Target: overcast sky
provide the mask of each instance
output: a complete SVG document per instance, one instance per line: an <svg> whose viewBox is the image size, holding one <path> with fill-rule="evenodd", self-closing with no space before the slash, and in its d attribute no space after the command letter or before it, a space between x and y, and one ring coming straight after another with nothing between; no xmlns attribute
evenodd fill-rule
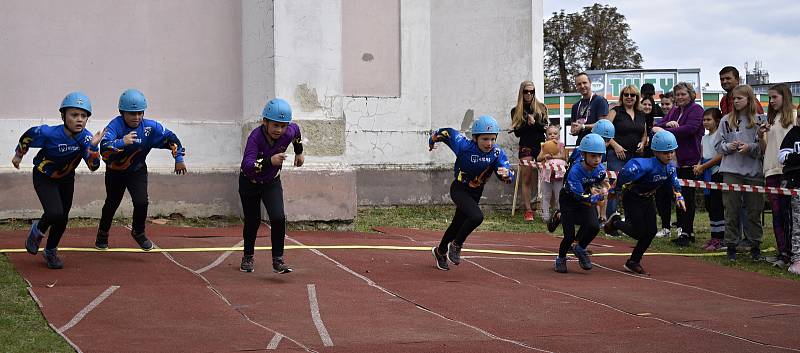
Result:
<svg viewBox="0 0 800 353"><path fill-rule="evenodd" d="M710 84L709 89L720 89L718 73L723 66L729 65L737 67L744 78L745 61L752 70L755 61L759 60L770 75L770 82L800 81L800 18L800 0L774 0L767 2L739 0L714 1L694 0L673 0L660 2L633 0L601 1L567 0L544 0L544 15L545 21L562 9L569 13L582 11L583 7L598 3L615 7L625 16L631 28L630 35L639 47L644 60L642 66L649 69L676 68L701 68L701 82Z"/></svg>

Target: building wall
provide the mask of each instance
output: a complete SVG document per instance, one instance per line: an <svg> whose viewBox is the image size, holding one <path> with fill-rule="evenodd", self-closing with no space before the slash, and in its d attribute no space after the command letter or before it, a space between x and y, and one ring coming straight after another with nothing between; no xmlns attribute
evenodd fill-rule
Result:
<svg viewBox="0 0 800 353"><path fill-rule="evenodd" d="M0 74L18 84L0 87L0 128L8 132L0 136L0 160L10 161L17 138L28 127L39 124L59 124L57 106L68 91L82 89L90 96L96 111L87 127L98 132L116 113L117 98L124 88L137 87L147 95L150 105L146 115L161 121L180 136L186 147L190 176L171 176L172 161L166 152L154 150L149 157L151 214L181 213L185 215L240 214L236 177L245 138L258 124L264 103L272 97L282 97L292 103L295 121L302 127L306 148L306 166L297 169L287 163L282 174L289 220L353 219L356 205L447 203L453 155L444 147L428 153L426 140L431 130L442 126L467 127L473 117L490 113L508 128L508 111L515 102L519 82L529 78L542 87L541 41L542 5L539 1L374 0L309 0L129 1L107 2L86 0L67 3L9 1L0 16L0 45L22 55L1 57ZM8 162L0 166L0 177L7 192L0 200L0 218L36 215L40 210L29 179L33 152L23 160L23 170L14 170ZM101 172L91 174L80 166L73 216L97 216L104 197ZM513 187L491 182L489 201L506 203ZM516 142L503 132L499 141L508 147Z"/></svg>

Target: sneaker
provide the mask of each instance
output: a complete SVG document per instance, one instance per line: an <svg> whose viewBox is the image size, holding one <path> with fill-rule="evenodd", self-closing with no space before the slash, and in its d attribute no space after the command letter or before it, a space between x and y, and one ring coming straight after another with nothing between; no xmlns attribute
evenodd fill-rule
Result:
<svg viewBox="0 0 800 353"><path fill-rule="evenodd" d="M638 274L643 275L649 275L642 267L639 263L628 260L624 265L625 270L629 272Z"/></svg>
<svg viewBox="0 0 800 353"><path fill-rule="evenodd" d="M735 245L729 245L727 248L726 252L727 254L727 258L729 262L734 262L736 261L737 249Z"/></svg>
<svg viewBox="0 0 800 353"><path fill-rule="evenodd" d="M615 213L611 215L607 222L603 225L603 231L608 235L613 237L617 237L620 235L619 234L615 226L614 227L615 222L621 220L621 217L619 213L615 212Z"/></svg>
<svg viewBox="0 0 800 353"><path fill-rule="evenodd" d="M672 240L670 241L672 242L676 245L681 247L685 247L688 246L696 241L695 237L693 235L686 233L680 233L679 237Z"/></svg>
<svg viewBox="0 0 800 353"><path fill-rule="evenodd" d="M566 263L567 259L566 257L556 257L555 261L554 270L555 272L562 273L566 273L568 272Z"/></svg>
<svg viewBox="0 0 800 353"><path fill-rule="evenodd" d="M671 230L668 228L663 228L657 232L655 236L658 238L669 238L671 234Z"/></svg>
<svg viewBox="0 0 800 353"><path fill-rule="evenodd" d="M554 232L556 228L560 225L560 220L561 214L559 210L555 210L553 214L549 220L547 224L547 229L550 233Z"/></svg>
<svg viewBox="0 0 800 353"><path fill-rule="evenodd" d="M132 235L134 239L138 244L142 250L147 251L151 250L153 247L153 243L146 237L145 233L135 234L134 234L132 230Z"/></svg>
<svg viewBox="0 0 800 353"><path fill-rule="evenodd" d="M460 264L460 253L462 248L461 246L457 246L454 242L451 242L448 247L448 251L447 256L448 258L453 264L458 265Z"/></svg>
<svg viewBox="0 0 800 353"><path fill-rule="evenodd" d="M725 246L722 239L712 238L708 240L708 242L704 245L703 249L707 251L716 251L726 247Z"/></svg>
<svg viewBox="0 0 800 353"><path fill-rule="evenodd" d="M788 267L788 272L795 274L800 275L800 260L796 261L795 260L789 268Z"/></svg>
<svg viewBox="0 0 800 353"><path fill-rule="evenodd" d="M436 260L437 268L440 270L446 271L450 269L449 268L446 255L442 254L439 254L437 247L433 247L432 250L433 256L434 256Z"/></svg>
<svg viewBox="0 0 800 353"><path fill-rule="evenodd" d="M32 223L25 245L27 252L35 256L38 252L40 244L44 236L44 234L38 229L38 225L39 221L37 220Z"/></svg>
<svg viewBox="0 0 800 353"><path fill-rule="evenodd" d="M98 230L96 237L95 246L95 248L100 250L104 250L108 249L109 245L108 240L109 236L108 232L104 231Z"/></svg>
<svg viewBox="0 0 800 353"><path fill-rule="evenodd" d="M580 246L576 244L573 248L573 254L578 258L580 267L584 270L591 270L593 266L589 257L585 249Z"/></svg>
<svg viewBox="0 0 800 353"><path fill-rule="evenodd" d="M46 262L48 268L53 269L59 269L63 268L63 263L57 254L57 249L44 249L43 256Z"/></svg>
<svg viewBox="0 0 800 353"><path fill-rule="evenodd" d="M254 255L244 255L242 258L240 266L240 271L249 273L254 271Z"/></svg>
<svg viewBox="0 0 800 353"><path fill-rule="evenodd" d="M527 210L524 214L524 220L527 221L533 221L534 219L534 214L532 210Z"/></svg>
<svg viewBox="0 0 800 353"><path fill-rule="evenodd" d="M779 255L779 256L772 257L774 256L768 256L764 258L765 261L769 263L773 266L779 268L784 268L790 265L791 263L787 261L784 257Z"/></svg>
<svg viewBox="0 0 800 353"><path fill-rule="evenodd" d="M766 259L762 256L761 251L759 247L753 246L750 251L751 256L751 260L755 262L760 262Z"/></svg>
<svg viewBox="0 0 800 353"><path fill-rule="evenodd" d="M289 273L293 271L290 267L285 264L282 257L273 257L272 262L273 272L280 274L285 274Z"/></svg>

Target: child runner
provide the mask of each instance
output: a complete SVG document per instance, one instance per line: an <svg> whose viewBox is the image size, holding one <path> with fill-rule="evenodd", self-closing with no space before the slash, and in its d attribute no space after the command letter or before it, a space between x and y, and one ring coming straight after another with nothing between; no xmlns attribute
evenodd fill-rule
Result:
<svg viewBox="0 0 800 353"><path fill-rule="evenodd" d="M656 157L646 158L635 158L626 163L619 173L618 177L610 197L621 197L626 220L622 220L618 212L612 215L604 227L604 231L608 233L620 230L638 241L630 257L625 263L624 268L631 272L639 274L647 274L640 264L644 253L650 245L657 232L656 211L654 196L660 186L666 184L671 185L676 199L677 208L685 208L685 204L680 193L681 188L678 179L675 165L669 162L674 158L677 141L671 132L663 130L654 135L651 146Z"/></svg>
<svg viewBox="0 0 800 353"><path fill-rule="evenodd" d="M541 219L546 222L550 219L550 208L557 209L557 198L563 185L567 156L564 144L560 142L560 126L552 125L546 129L547 137L547 141L543 143L540 153L536 158L537 162L544 163L546 167L540 171L539 175L542 199L541 205Z"/></svg>
<svg viewBox="0 0 800 353"><path fill-rule="evenodd" d="M716 152L713 143L713 139L722 117L721 112L718 108L709 108L704 112L703 121L703 127L710 132L703 136L701 142L701 162L693 167L694 174L702 177L704 181L722 183L722 176L719 172L719 166L722 156ZM715 251L724 247L724 233L725 229L724 210L724 206L722 202L722 192L719 190L704 188L704 195L705 207L708 213L711 237L702 248L708 251Z"/></svg>
<svg viewBox="0 0 800 353"><path fill-rule="evenodd" d="M787 183L784 187L791 188L800 188L800 127L796 119L796 124L786 135L781 144L779 154L779 161L783 166L782 173ZM791 242L792 264L788 270L791 273L800 275L800 196L791 195L791 212L792 222L790 243Z"/></svg>
<svg viewBox="0 0 800 353"><path fill-rule="evenodd" d="M466 239L472 231L482 223L484 216L478 204L482 195L485 184L494 172L501 181L508 183L513 181L514 176L505 153L495 142L500 130L497 121L491 116L485 115L479 117L473 124L471 129L472 139L451 128L441 128L435 131L429 139L429 150L433 150L438 142L443 142L451 149L456 156L456 160L454 164L454 179L450 187L450 196L456 206L455 214L451 223L445 232L439 245L432 248L432 253L436 261L437 268L444 271L449 270L448 259L455 265L460 265L460 252Z"/></svg>
<svg viewBox="0 0 800 353"><path fill-rule="evenodd" d="M583 138L580 145L580 152L583 156L579 164L573 166L567 171L566 183L559 196L560 209L564 235L559 248L559 254L555 261L554 271L561 273L567 273L566 254L576 237L575 225L581 226L577 234L578 244L573 247L573 252L578 259L581 268L585 270L592 270L592 264L586 251L586 247L590 244L599 231L599 223L596 204L605 198L608 189L601 188L598 193L593 193L590 189L606 180L606 171L601 162L606 150L606 143L600 135L592 133Z"/></svg>
<svg viewBox="0 0 800 353"><path fill-rule="evenodd" d="M293 113L288 102L279 98L274 98L267 103L262 114L262 124L250 133L244 152L239 179L239 191L244 217L243 237L244 241L244 250L240 270L246 272L254 272L254 250L257 234L261 221L261 202L265 206L270 222L272 262L273 272L283 274L293 271L283 260L286 221L280 172L284 161L287 157L285 151L291 143L295 154L293 166L300 167L304 162L302 139L299 126L291 121Z"/></svg>
<svg viewBox="0 0 800 353"><path fill-rule="evenodd" d="M57 254L58 245L67 225L73 198L75 176L74 172L82 157L91 171L99 169L99 155L97 147L103 132L92 135L85 127L92 110L89 98L81 92L71 92L63 99L60 109L63 124L55 126L42 125L30 128L21 136L12 161L13 166L18 169L22 158L31 147L41 148L34 158L33 179L34 188L43 208L44 212L40 220L33 222L25 245L28 252L34 255L38 253L40 244L45 234L49 229L49 234L43 255L49 269L60 269L64 264Z"/></svg>
<svg viewBox="0 0 800 353"><path fill-rule="evenodd" d="M615 135L615 128L612 122L606 119L602 119L597 121L592 128L592 133L600 135L605 142L607 148L611 140ZM567 174L572 165L579 165L583 158L580 146L577 146L573 151L567 160ZM552 233L557 228L561 221L561 213L559 210L555 210L547 223L547 230ZM599 214L605 215L605 208L600 207ZM601 163L606 161L606 156L604 153L601 162ZM599 203L604 205L604 200ZM608 185L606 180L603 184Z"/></svg>
<svg viewBox="0 0 800 353"><path fill-rule="evenodd" d="M147 215L148 201L147 185L148 177L146 158L152 148L170 149L175 162L174 173L181 175L186 173L186 167L184 163L184 149L176 135L156 121L144 118L144 112L147 107L147 102L143 93L135 89L127 89L120 97L118 107L120 115L110 121L106 128L105 133L100 143L100 150L106 166L105 182L106 196L96 238L95 247L102 250L109 248L109 232L114 215L127 188L133 202L132 228L131 235L143 250L148 251L153 248L153 243L145 236L145 223Z"/></svg>

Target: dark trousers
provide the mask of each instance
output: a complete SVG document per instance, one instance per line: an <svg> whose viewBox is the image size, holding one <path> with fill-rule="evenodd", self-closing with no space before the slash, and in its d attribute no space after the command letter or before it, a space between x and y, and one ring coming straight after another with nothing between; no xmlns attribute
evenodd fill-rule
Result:
<svg viewBox="0 0 800 353"><path fill-rule="evenodd" d="M559 195L559 202L560 206L562 227L564 235L559 248L559 257L565 257L572 244L577 237L579 244L582 248L586 248L599 232L599 222L596 206L582 203L576 200L573 195L564 188ZM575 228L578 224L580 227L576 235Z"/></svg>
<svg viewBox="0 0 800 353"><path fill-rule="evenodd" d="M47 238L46 249L53 249L57 248L68 222L68 216L72 205L74 189L74 172L61 178L53 179L35 170L33 171L33 184L36 193L44 210L44 213L39 221L37 227L43 234L50 230Z"/></svg>
<svg viewBox="0 0 800 353"><path fill-rule="evenodd" d="M724 214L724 205L722 199L722 191L711 189L704 197L705 203L705 207L708 213L709 219L709 224L711 233L711 237L715 239L724 240L725 225ZM722 173L712 174L711 181L713 182L722 183Z"/></svg>
<svg viewBox="0 0 800 353"><path fill-rule="evenodd" d="M439 254L446 254L449 242L453 242L458 246L462 246L467 237L483 222L484 216L478 204L483 191L483 187L475 189L469 187L465 184L454 180L451 184L450 191L451 198L455 204L456 208L455 214L450 225L445 232L438 247Z"/></svg>
<svg viewBox="0 0 800 353"><path fill-rule="evenodd" d="M243 236L244 242L244 255L253 255L258 230L261 223L261 203L266 209L270 223L271 233L272 257L283 257L286 222L284 210L282 185L279 177L268 183L261 184L252 182L240 173L238 191L242 205L244 220Z"/></svg>
<svg viewBox="0 0 800 353"><path fill-rule="evenodd" d="M680 209L676 210L678 225L682 228L682 232L690 235L694 233L693 226L696 211L695 194L695 188L687 187L683 187L681 192L685 202L686 210L684 211ZM691 167L680 167L677 171L677 175L679 179L686 179L697 180L698 178L694 173Z"/></svg>
<svg viewBox="0 0 800 353"><path fill-rule="evenodd" d="M625 213L625 221L618 220L613 226L626 234L637 240L629 261L637 263L641 261L643 255L650 245L657 232L656 215L656 209L654 197L650 196L644 196L631 192L625 192L622 203Z"/></svg>
<svg viewBox="0 0 800 353"><path fill-rule="evenodd" d="M664 184L658 188L655 195L655 201L658 215L661 221L661 228L667 229L671 229L671 216L674 196L672 190L672 184Z"/></svg>
<svg viewBox="0 0 800 353"><path fill-rule="evenodd" d="M141 234L145 232L145 224L149 202L147 190L148 176L146 165L135 171L115 171L107 169L105 176L106 197L102 212L99 228L100 231L109 232L114 215L118 208L127 189L131 197L133 205L132 226L132 234Z"/></svg>

